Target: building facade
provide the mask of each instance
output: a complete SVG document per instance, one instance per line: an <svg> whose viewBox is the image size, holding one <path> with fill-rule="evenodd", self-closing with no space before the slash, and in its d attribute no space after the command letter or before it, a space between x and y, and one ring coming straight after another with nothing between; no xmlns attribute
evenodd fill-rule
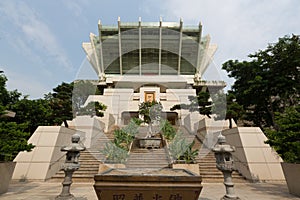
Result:
<svg viewBox="0 0 300 200"><path fill-rule="evenodd" d="M188 96L195 96L198 91L206 91L209 89L221 89L226 86L224 82L207 82L202 79L203 74L211 62L217 46L210 43L210 35L202 36L202 25L194 26L184 26L183 21L175 22L143 22L140 20L137 22L121 22L120 17L116 26L104 26L99 20L98 27L98 35L90 33L90 42L86 42L82 45L89 61L99 78L98 87L103 91L103 95L95 95L88 98L87 102L94 101L99 101L107 105L108 109L105 116L102 120L107 124L126 124L131 117L137 116L138 106L141 102L155 100L161 102L163 106L163 114L174 124L182 124L187 116L191 114L186 111L181 111L171 112L170 109L173 105L180 103L189 103Z"/></svg>

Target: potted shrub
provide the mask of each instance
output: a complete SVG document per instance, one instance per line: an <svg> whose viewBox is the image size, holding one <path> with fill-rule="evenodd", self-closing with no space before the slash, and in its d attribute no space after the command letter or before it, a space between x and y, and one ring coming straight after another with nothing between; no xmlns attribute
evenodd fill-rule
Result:
<svg viewBox="0 0 300 200"><path fill-rule="evenodd" d="M139 113L143 118L143 122L147 124L148 126L148 130L147 134L145 138L140 138L138 139L139 143L140 148L160 148L162 145L162 137L159 129L158 129L161 115L162 107L161 103L160 103L156 101L149 102L151 101L147 101L140 104L139 105Z"/></svg>
<svg viewBox="0 0 300 200"><path fill-rule="evenodd" d="M268 130L266 131L268 139L266 142L272 146L282 158L284 161L282 164L282 168L284 173L289 191L292 194L300 197L300 186L299 182L300 178L300 120L299 122L300 116L300 105L296 106L293 106L285 109L285 111L281 113L276 113L275 120L278 126L278 130Z"/></svg>
<svg viewBox="0 0 300 200"><path fill-rule="evenodd" d="M151 101L147 101L139 104L139 114L142 116L143 120L144 123L148 124L148 133L146 137L147 138L153 137L158 132L153 131L153 124L157 125L155 123L160 121L162 107L161 103L160 103L156 101L149 102Z"/></svg>
<svg viewBox="0 0 300 200"><path fill-rule="evenodd" d="M12 122L1 121L0 124L0 172L1 176L0 189L0 194L7 192L8 188L15 166L16 162L13 162L14 159L20 151L30 151L35 146L31 144L27 144L27 140L31 134L23 131L27 124L19 124ZM1 118L1 113L0 116Z"/></svg>

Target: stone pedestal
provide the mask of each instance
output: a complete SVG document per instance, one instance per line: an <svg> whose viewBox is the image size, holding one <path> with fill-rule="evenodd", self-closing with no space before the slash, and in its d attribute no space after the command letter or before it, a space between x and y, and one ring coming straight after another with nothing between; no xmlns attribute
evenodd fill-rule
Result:
<svg viewBox="0 0 300 200"><path fill-rule="evenodd" d="M162 143L162 142L161 138L140 138L138 139L139 143L139 147L142 148L156 148L156 149L161 147Z"/></svg>
<svg viewBox="0 0 300 200"><path fill-rule="evenodd" d="M181 169L172 169L168 168L160 169L130 169L111 169L94 176L95 181L94 188L99 200L117 199L128 200L126 199L153 200L175 199L182 200L198 200L202 187L201 183L202 179L199 175L193 173L187 170Z"/></svg>

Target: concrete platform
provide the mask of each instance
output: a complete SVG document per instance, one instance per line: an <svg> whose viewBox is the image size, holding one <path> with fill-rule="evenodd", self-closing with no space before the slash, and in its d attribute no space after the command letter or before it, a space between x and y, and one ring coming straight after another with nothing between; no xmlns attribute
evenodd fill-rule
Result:
<svg viewBox="0 0 300 200"><path fill-rule="evenodd" d="M8 191L6 194L0 195L0 200L53 200L61 191L61 183L45 182L26 182L24 183L11 183ZM288 193L288 190L285 182L277 182L273 183L239 183L235 184L235 190L237 195L243 200L271 200L300 199L299 198ZM93 188L93 183L73 183L71 189L71 193L79 200L97 200L96 194ZM225 188L222 183L203 183L203 188L199 200L219 200L225 193Z"/></svg>

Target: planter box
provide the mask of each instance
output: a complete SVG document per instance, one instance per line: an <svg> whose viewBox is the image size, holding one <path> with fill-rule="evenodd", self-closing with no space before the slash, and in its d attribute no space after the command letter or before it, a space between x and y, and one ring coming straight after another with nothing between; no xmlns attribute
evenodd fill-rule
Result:
<svg viewBox="0 0 300 200"><path fill-rule="evenodd" d="M296 195L296 196L300 197L300 186L299 182L300 178L300 164L286 163L281 163L281 164L285 177L290 194Z"/></svg>
<svg viewBox="0 0 300 200"><path fill-rule="evenodd" d="M1 176L0 187L0 194L6 193L8 189L10 181L11 181L12 175L13 174L16 163L17 162L0 162L0 172Z"/></svg>
<svg viewBox="0 0 300 200"><path fill-rule="evenodd" d="M172 166L173 169L183 169L188 170L198 175L200 175L199 165L197 164L185 164L177 163L173 163Z"/></svg>
<svg viewBox="0 0 300 200"><path fill-rule="evenodd" d="M110 169L122 168L126 168L127 167L123 164L117 163L113 164L107 163L100 163L99 165L98 172L99 174L104 172L105 171L109 170Z"/></svg>
<svg viewBox="0 0 300 200"><path fill-rule="evenodd" d="M139 147L142 148L160 148L162 144L162 142L161 138L141 138L137 140L139 141Z"/></svg>
<svg viewBox="0 0 300 200"><path fill-rule="evenodd" d="M174 199L187 200L198 200L202 187L201 182L202 180L200 176L183 169L172 169L168 168L160 169L127 169L111 169L100 174L94 176L95 183L94 186L95 191L99 200L119 199L126 200L140 199L143 200L151 200L155 199L162 200Z"/></svg>

